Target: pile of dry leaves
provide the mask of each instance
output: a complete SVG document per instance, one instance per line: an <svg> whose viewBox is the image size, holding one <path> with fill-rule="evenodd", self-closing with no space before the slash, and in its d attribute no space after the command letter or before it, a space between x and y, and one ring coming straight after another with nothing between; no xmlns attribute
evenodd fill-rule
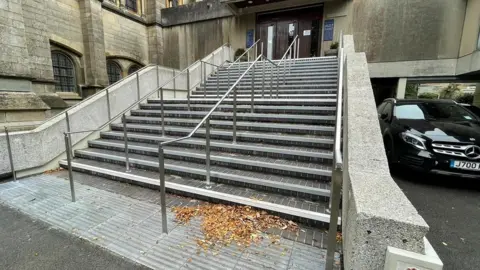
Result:
<svg viewBox="0 0 480 270"><path fill-rule="evenodd" d="M298 227L296 223L282 219L282 218L268 214L264 211L255 210L248 206L233 206L218 204L204 204L202 205L187 207L174 207L172 211L176 213L176 221L182 224L188 223L192 218L197 216L202 218L201 230L204 235L204 239L196 239L197 243L202 249L206 250L220 246L228 245L234 242L241 247L247 247L254 243L260 242L263 238L263 232L270 228L276 228L289 231L298 232ZM280 237L270 237L273 242L278 241Z"/></svg>

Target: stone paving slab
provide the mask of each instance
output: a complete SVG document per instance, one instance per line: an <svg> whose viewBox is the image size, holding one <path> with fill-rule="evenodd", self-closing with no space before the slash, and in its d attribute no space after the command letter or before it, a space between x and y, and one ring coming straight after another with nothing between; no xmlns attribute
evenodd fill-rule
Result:
<svg viewBox="0 0 480 270"><path fill-rule="evenodd" d="M144 196L139 192L131 192L132 198L85 184L74 184L78 200L74 203L70 201L69 182L56 175L43 174L26 178L16 182L0 183L0 201L25 213L50 224L55 228L59 228L107 249L115 253L154 269L324 269L326 250L298 242L282 238L279 244L271 244L268 239L256 246L241 250L235 246L225 247L214 253L199 252L195 239L202 237L199 219L195 219L188 225L177 225L174 221L174 215L168 208L167 213L169 235L162 234L161 216L157 198ZM169 206L182 205L194 205L201 202L168 194L167 202ZM105 189L126 191L126 184L106 183ZM303 242L309 242L312 237L303 236ZM134 196L141 196L143 200L135 199ZM86 178L85 182L92 181Z"/></svg>

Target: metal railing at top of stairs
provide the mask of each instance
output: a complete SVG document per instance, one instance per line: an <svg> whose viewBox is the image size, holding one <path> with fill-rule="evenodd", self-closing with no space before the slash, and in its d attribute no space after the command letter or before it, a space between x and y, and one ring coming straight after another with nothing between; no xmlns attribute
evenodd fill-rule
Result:
<svg viewBox="0 0 480 270"><path fill-rule="evenodd" d="M251 51L254 47L255 49L254 55L256 56L258 53L258 44L260 40L261 39L259 39L243 53L239 56L238 55L237 59L232 62L227 69L230 69L231 66L236 63L239 62L244 55L247 54L247 61L251 60L250 59L250 49ZM262 42L261 54L263 54L263 44Z"/></svg>
<svg viewBox="0 0 480 270"><path fill-rule="evenodd" d="M343 33L340 33L338 55L338 78L337 99L336 106L337 104L335 123L334 147L333 156L333 162L330 198L329 206L330 210L330 221L329 226L327 247L326 268L328 270L332 270L333 268L337 234L338 220L340 209L341 192L343 179L343 158L341 142L342 142L342 127L343 107L344 103L343 98L344 84L343 80L344 58L343 37Z"/></svg>
<svg viewBox="0 0 480 270"><path fill-rule="evenodd" d="M279 66L283 63L283 84L285 84L286 72L286 66L287 62L286 59L294 59L299 58L299 49L300 41L298 37L300 36L296 35L287 49L282 57L278 63L278 67ZM289 61L289 72L290 72L292 63L292 61Z"/></svg>

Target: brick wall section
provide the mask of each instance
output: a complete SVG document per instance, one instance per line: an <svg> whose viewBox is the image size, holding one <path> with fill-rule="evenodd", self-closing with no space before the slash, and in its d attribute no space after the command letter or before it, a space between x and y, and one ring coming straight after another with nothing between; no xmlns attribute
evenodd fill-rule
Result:
<svg viewBox="0 0 480 270"><path fill-rule="evenodd" d="M80 5L82 28L84 47L85 45L85 64L86 84L88 85L102 88L108 84L108 79L106 69L106 59L104 39L103 19L101 2L97 0L80 0Z"/></svg>
<svg viewBox="0 0 480 270"><path fill-rule="evenodd" d="M22 12L21 0L1 0L0 3L0 75L18 76L31 77L31 72L29 66L29 59L25 34L25 25Z"/></svg>
<svg viewBox="0 0 480 270"><path fill-rule="evenodd" d="M106 56L118 55L119 56L129 57L139 62L144 64L148 63L148 48L147 27L141 24L111 12L107 10L103 10L103 23L105 47Z"/></svg>

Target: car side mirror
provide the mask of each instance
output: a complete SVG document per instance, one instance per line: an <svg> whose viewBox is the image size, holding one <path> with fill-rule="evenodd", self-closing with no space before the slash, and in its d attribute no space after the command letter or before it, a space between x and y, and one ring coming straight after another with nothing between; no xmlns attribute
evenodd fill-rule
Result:
<svg viewBox="0 0 480 270"><path fill-rule="evenodd" d="M382 113L380 116L380 117L382 120L386 120L388 118L388 114L386 113Z"/></svg>

